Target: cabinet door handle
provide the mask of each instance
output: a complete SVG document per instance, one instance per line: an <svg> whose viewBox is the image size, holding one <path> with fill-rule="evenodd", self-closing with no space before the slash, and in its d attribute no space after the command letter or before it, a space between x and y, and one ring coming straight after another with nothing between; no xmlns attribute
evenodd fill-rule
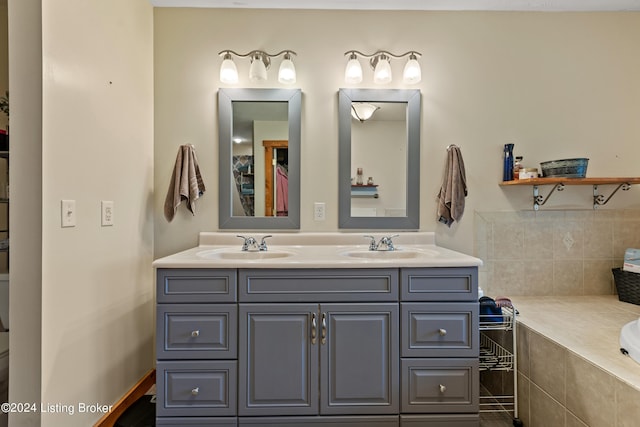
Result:
<svg viewBox="0 0 640 427"><path fill-rule="evenodd" d="M439 335L441 336L445 336L447 334L447 330L443 328L440 328L439 331Z"/></svg>
<svg viewBox="0 0 640 427"><path fill-rule="evenodd" d="M442 384L440 384L439 387L440 393L444 393L446 390L446 386Z"/></svg>
<svg viewBox="0 0 640 427"><path fill-rule="evenodd" d="M199 393L199 387L198 387L191 389L191 393L193 396L197 396Z"/></svg>
<svg viewBox="0 0 640 427"><path fill-rule="evenodd" d="M326 313L322 313L322 323L321 340L321 344L326 344L327 327L326 326Z"/></svg>
<svg viewBox="0 0 640 427"><path fill-rule="evenodd" d="M317 330L317 316L315 312L313 314L312 312L311 331L311 344L315 345L316 344Z"/></svg>
<svg viewBox="0 0 640 427"><path fill-rule="evenodd" d="M199 330L195 330L191 332L191 337L195 337L194 338L199 336L200 332Z"/></svg>

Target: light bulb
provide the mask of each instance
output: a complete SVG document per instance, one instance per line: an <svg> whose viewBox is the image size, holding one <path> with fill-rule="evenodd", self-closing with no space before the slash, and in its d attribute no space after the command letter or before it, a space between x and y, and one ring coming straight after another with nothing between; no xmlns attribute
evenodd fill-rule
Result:
<svg viewBox="0 0 640 427"><path fill-rule="evenodd" d="M385 54L379 56L374 72L374 82L378 84L385 84L391 82L392 78L392 73L389 61Z"/></svg>
<svg viewBox="0 0 640 427"><path fill-rule="evenodd" d="M263 81L267 80L267 72L266 67L260 55L256 55L252 57L249 73L249 77L251 81Z"/></svg>
<svg viewBox="0 0 640 427"><path fill-rule="evenodd" d="M347 64L345 71L345 82L349 84L357 84L362 82L363 78L363 74L361 65L354 53L352 53Z"/></svg>
<svg viewBox="0 0 640 427"><path fill-rule="evenodd" d="M294 84L296 81L296 72L295 67L292 61L289 53L284 55L284 59L280 65L278 79L280 83L287 84Z"/></svg>
<svg viewBox="0 0 640 427"><path fill-rule="evenodd" d="M403 81L408 84L415 84L421 82L421 68L414 54L411 54L408 61L404 67L403 76Z"/></svg>
<svg viewBox="0 0 640 427"><path fill-rule="evenodd" d="M223 61L220 68L220 73L219 78L222 83L229 84L233 84L238 83L238 74L237 69L235 64L231 58L231 56L228 52L224 57Z"/></svg>

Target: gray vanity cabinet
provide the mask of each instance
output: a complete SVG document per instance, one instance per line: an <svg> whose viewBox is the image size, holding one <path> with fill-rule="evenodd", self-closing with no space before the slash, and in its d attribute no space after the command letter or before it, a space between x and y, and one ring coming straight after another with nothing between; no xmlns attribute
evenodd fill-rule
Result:
<svg viewBox="0 0 640 427"><path fill-rule="evenodd" d="M157 284L156 291L156 374L157 396L156 405L157 425L176 427L181 426L236 426L237 408L237 271L232 269L158 269L156 279Z"/></svg>
<svg viewBox="0 0 640 427"><path fill-rule="evenodd" d="M397 303L357 303L351 304L329 303L325 304L240 304L239 343L239 416L280 415L397 414L399 409L399 312ZM260 425L282 425L285 420L275 417L269 424L264 419ZM329 424L336 421L333 417L323 420ZM363 419L370 424L375 419Z"/></svg>
<svg viewBox="0 0 640 427"><path fill-rule="evenodd" d="M345 425L366 425L379 420L365 417L372 414L396 414L394 420L382 419L383 425L397 426L399 405L399 271L395 269L326 269L268 270L239 270L239 425L254 425L255 420L248 416L273 416L257 423L262 426L284 425L290 416L315 416L313 424L331 424L337 422L336 415L364 415L356 419L345 418ZM305 424L311 423L311 418L305 418Z"/></svg>
<svg viewBox="0 0 640 427"><path fill-rule="evenodd" d="M402 314L401 373L402 392L401 401L401 426L458 427L479 427L479 373L478 369L479 343L477 287L477 268L465 268L414 268L401 270L401 310Z"/></svg>
<svg viewBox="0 0 640 427"><path fill-rule="evenodd" d="M477 268L267 269L157 269L157 426L237 426L265 427L330 425L334 427L396 427L401 426L478 427L478 330Z"/></svg>

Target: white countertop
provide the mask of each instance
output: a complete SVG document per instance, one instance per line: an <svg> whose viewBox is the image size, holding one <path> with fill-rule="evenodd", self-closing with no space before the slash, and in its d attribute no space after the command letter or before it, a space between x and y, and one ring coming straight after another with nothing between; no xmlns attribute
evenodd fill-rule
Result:
<svg viewBox="0 0 640 427"><path fill-rule="evenodd" d="M480 259L435 245L434 232L374 233L364 231L360 233L319 233L213 232L200 233L199 246L153 261L153 266L157 268L373 268L406 267L452 267L479 266L483 263ZM367 239L362 236L372 234L378 242L383 235L400 234L393 239L396 250L392 252L369 253ZM273 234L266 241L268 245L268 252L241 253L242 239L238 238L238 234L255 237L259 242L264 235ZM357 256L348 256L349 252Z"/></svg>

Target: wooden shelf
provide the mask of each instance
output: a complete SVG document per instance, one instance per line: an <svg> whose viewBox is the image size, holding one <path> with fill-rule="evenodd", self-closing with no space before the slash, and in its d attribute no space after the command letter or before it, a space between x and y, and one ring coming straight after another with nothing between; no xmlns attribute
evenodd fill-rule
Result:
<svg viewBox="0 0 640 427"><path fill-rule="evenodd" d="M533 209L537 211L539 207L545 204L549 198L556 190L561 191L568 185L591 185L593 188L593 209L597 209L598 207L606 204L613 196L617 191L621 189L625 191L629 190L631 185L636 184L640 184L640 177L614 177L592 178L573 178L551 177L539 178L523 179L508 181L502 181L499 185L504 187L511 186L529 186L533 187ZM617 186L608 197L598 193L598 185L615 185ZM539 187L544 185L554 185L553 189L545 197L539 194Z"/></svg>
<svg viewBox="0 0 640 427"><path fill-rule="evenodd" d="M503 181L498 185L502 186L543 185L554 185L558 184L567 185L604 185L629 184L640 184L640 177L614 177L592 178L573 178L551 177L546 177L544 178L539 178L523 179L508 181Z"/></svg>

